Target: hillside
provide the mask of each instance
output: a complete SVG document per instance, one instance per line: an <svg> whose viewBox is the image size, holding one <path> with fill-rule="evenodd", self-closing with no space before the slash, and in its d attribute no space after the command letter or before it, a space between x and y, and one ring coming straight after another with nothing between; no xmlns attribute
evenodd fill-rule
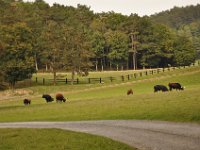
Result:
<svg viewBox="0 0 200 150"><path fill-rule="evenodd" d="M190 24L197 21L200 21L200 4L199 4L195 6L193 6L193 5L185 7L174 7L173 9L166 11L161 12L157 14L151 16L151 18L154 22L159 23L165 24L173 28L180 28L181 26Z"/></svg>
<svg viewBox="0 0 200 150"><path fill-rule="evenodd" d="M193 43L193 45L196 50L197 54L197 58L200 58L200 16L200 4L199 4L195 6L193 6L193 5L185 7L175 7L172 9L168 11L164 11L157 14L153 15L150 17L153 22L158 23L164 24L168 26L169 26L177 31L179 35L186 35Z"/></svg>

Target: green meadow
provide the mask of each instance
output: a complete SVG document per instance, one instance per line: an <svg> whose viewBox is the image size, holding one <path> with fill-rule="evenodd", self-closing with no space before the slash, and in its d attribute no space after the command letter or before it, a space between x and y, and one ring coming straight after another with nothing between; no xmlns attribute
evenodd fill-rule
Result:
<svg viewBox="0 0 200 150"><path fill-rule="evenodd" d="M1 97L0 104L0 122L43 121L63 121L98 120L121 120L128 119L151 120L157 120L181 122L187 122L200 123L200 67L189 67L191 68L179 69L168 71L157 74L133 78L123 81L88 84L75 84L73 85L61 83L55 86L46 86L33 84L31 87L19 88L12 94L7 91L0 92ZM21 150L28 149L56 149L67 149L80 150L84 149L93 150L103 150L110 149L126 150L133 149L125 145L106 138L73 132L54 129L0 129L0 149L17 149ZM160 92L154 93L153 86L158 84L162 84L167 86L169 82L179 82L186 88L182 91L178 91ZM43 93L47 93L54 97L57 92L63 93L64 96L68 98L67 103L56 103L55 101L51 103L46 103L44 99L41 98ZM94 77L103 76L114 76L116 72L99 72L93 74ZM30 98L32 101L31 105L27 106L23 105L23 98ZM126 92L129 88L133 89L133 95L127 96ZM51 74L37 74L37 76L49 76ZM19 91L25 91L25 94L19 93ZM30 93L26 93L26 91L31 91ZM27 142L27 137L29 142Z"/></svg>
<svg viewBox="0 0 200 150"><path fill-rule="evenodd" d="M200 122L200 67L192 67L190 68L182 69L144 77L118 83L91 84L75 85L71 85L43 86L33 86L25 89L34 91L31 95L23 96L25 95L17 95L9 99L0 101L0 122L27 121L62 121L85 120L126 119L136 119L159 120L193 122ZM153 93L153 86L157 84L162 84L167 86L169 82L178 82L185 86L185 90L181 91L161 92ZM55 101L51 103L46 103L44 99L41 99L42 93L49 93L54 97L57 92L63 93L69 100L65 103L56 103ZM24 97L31 98L32 102L31 106L24 106L22 102ZM127 89L133 88L133 95L126 96Z"/></svg>
<svg viewBox="0 0 200 150"><path fill-rule="evenodd" d="M0 129L0 149L3 150L42 150L95 150L132 150L134 149L124 144L114 141L110 139L97 136L74 132L69 131L65 131L57 129Z"/></svg>

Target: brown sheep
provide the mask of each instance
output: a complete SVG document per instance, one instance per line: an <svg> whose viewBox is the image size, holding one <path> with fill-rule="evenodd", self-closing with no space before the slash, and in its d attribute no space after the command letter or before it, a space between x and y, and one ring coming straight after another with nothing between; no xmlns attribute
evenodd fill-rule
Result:
<svg viewBox="0 0 200 150"><path fill-rule="evenodd" d="M56 102L65 102L66 100L62 94L61 93L57 93L56 96Z"/></svg>
<svg viewBox="0 0 200 150"><path fill-rule="evenodd" d="M133 90L131 89L130 88L127 92L127 95L133 94Z"/></svg>

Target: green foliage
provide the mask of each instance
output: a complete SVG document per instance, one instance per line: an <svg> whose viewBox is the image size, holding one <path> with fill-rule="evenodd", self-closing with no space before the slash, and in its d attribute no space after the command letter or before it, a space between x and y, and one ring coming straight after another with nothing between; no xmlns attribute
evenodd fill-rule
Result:
<svg viewBox="0 0 200 150"><path fill-rule="evenodd" d="M178 34L183 34L180 36L185 36L191 40L195 50L196 50L197 55L196 55L199 59L200 57L200 18L200 4L195 5L197 6L190 6L179 8L180 7L175 7L169 11L165 11L152 16L151 17L152 20L157 23L161 23L169 26L173 28L178 31ZM188 53L187 51L186 53Z"/></svg>
<svg viewBox="0 0 200 150"><path fill-rule="evenodd" d="M185 12L178 8L174 8L175 11L172 10L172 14L178 11L176 20L180 23L178 30L172 31L169 27L152 22L156 16L158 20L163 17L159 15L152 17L140 17L136 14L132 14L128 16L113 12L102 13L94 14L87 5L78 5L77 8L55 4L51 7L42 0L38 0L34 2L28 2L9 0L10 1L0 0L0 26L1 30L0 49L0 54L3 47L8 55L7 60L19 57L14 54L14 49L20 49L22 53L26 55L26 59L31 59L27 62L34 63L35 70L42 69L51 69L54 73L55 80L57 70L66 70L71 71L73 77L75 72L86 72L91 69L94 69L94 63L97 71L100 66L102 71L104 69L112 69L111 66L121 66L121 68L132 68L133 56L130 50L134 43L136 50L136 61L137 67L165 67L169 65L180 65L179 57L176 52L181 51L192 57L184 60L184 64L191 64L195 58L192 50L188 50L188 46L181 41L177 42L179 34L191 40L198 54L199 52L199 24L192 21L198 18L199 6L185 8L188 13L184 19ZM134 32L137 33L137 38L133 43L129 35ZM186 23L183 22L191 23L184 27L180 26ZM19 25L22 27L15 30L14 28ZM165 13L171 16L169 18L173 16L171 13ZM28 52L24 52L25 49L31 50ZM4 35L6 40L2 40ZM178 47L182 49L177 51ZM27 54L31 51L31 55Z"/></svg>
<svg viewBox="0 0 200 150"><path fill-rule="evenodd" d="M172 31L167 27L163 25L152 25L151 28L151 30L141 36L143 36L143 41L141 41L140 50L141 54L142 52L141 59L141 64L144 66L159 67L165 67L172 63L171 60L173 54L172 50L174 49L173 45L174 39Z"/></svg>
<svg viewBox="0 0 200 150"><path fill-rule="evenodd" d="M107 44L106 42L109 51L108 53L108 57L113 64L117 65L121 63L121 64L126 63L126 62L128 58L128 38L126 34L122 32L118 31L107 31L109 32L105 33L105 37L107 40Z"/></svg>
<svg viewBox="0 0 200 150"><path fill-rule="evenodd" d="M99 57L101 58L104 52L105 40L103 34L100 32L97 31L93 33L91 40L92 45L92 49L94 52L96 57L99 58Z"/></svg>
<svg viewBox="0 0 200 150"><path fill-rule="evenodd" d="M31 38L32 38L30 29L23 23L18 23L20 24L16 24L13 26L2 26L1 31L0 41L2 41L3 45L3 52L0 56L0 60L1 58L2 62L0 65L1 70L3 71L4 79L4 80L10 84L12 88L13 88L16 82L19 81L26 79L30 79L35 71L33 65L33 56L32 51Z"/></svg>
<svg viewBox="0 0 200 150"><path fill-rule="evenodd" d="M182 7L175 7L172 9L168 11L164 11L160 13L156 14L152 16L151 17L152 20L158 23L160 23L168 25L174 28L178 28L184 25L189 24L197 20L199 20L200 16L200 4L195 5L197 6L190 5L192 6Z"/></svg>
<svg viewBox="0 0 200 150"><path fill-rule="evenodd" d="M195 57L196 55L194 47L191 42L188 38L181 36L179 37L178 37L175 43L174 54L174 60L178 66L184 66L189 65L195 61Z"/></svg>

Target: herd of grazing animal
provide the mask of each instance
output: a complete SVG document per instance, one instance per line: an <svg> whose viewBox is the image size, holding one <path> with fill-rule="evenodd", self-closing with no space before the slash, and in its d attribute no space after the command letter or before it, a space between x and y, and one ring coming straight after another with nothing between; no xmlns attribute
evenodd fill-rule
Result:
<svg viewBox="0 0 200 150"><path fill-rule="evenodd" d="M168 84L169 88L169 90L166 86L162 85L155 85L154 88L154 92L162 91L163 92L170 91L168 90L172 91L172 89L180 90L184 90L184 86L183 88L180 83L170 83Z"/></svg>
<svg viewBox="0 0 200 150"><path fill-rule="evenodd" d="M162 91L163 92L172 91L173 89L180 90L184 90L184 86L183 88L180 83L169 83L168 86L169 86L169 91L168 89L165 85L155 85L154 88L154 92ZM66 102L66 100L62 94L61 93L57 93L56 96L56 102ZM42 97L43 98L45 99L47 103L54 101L54 98L52 97L48 94L43 94ZM31 100L29 99L24 99L23 101L24 105L29 105L31 104ZM133 91L134 90L130 89L127 91L127 95L133 95Z"/></svg>
<svg viewBox="0 0 200 150"><path fill-rule="evenodd" d="M184 86L183 88L180 83L170 83L168 84L169 88L169 89L164 85L155 85L154 88L154 92L163 91L161 92L166 92L170 90L171 92L173 89L180 90L184 90ZM133 94L133 90L131 89L130 88L127 92L127 95Z"/></svg>
<svg viewBox="0 0 200 150"><path fill-rule="evenodd" d="M62 94L61 93L57 93L56 96L56 102L66 102L66 100ZM43 94L42 97L43 98L45 99L47 103L54 101L54 98L52 97L48 94ZM31 104L31 100L29 99L24 99L23 101L24 105L30 105Z"/></svg>

